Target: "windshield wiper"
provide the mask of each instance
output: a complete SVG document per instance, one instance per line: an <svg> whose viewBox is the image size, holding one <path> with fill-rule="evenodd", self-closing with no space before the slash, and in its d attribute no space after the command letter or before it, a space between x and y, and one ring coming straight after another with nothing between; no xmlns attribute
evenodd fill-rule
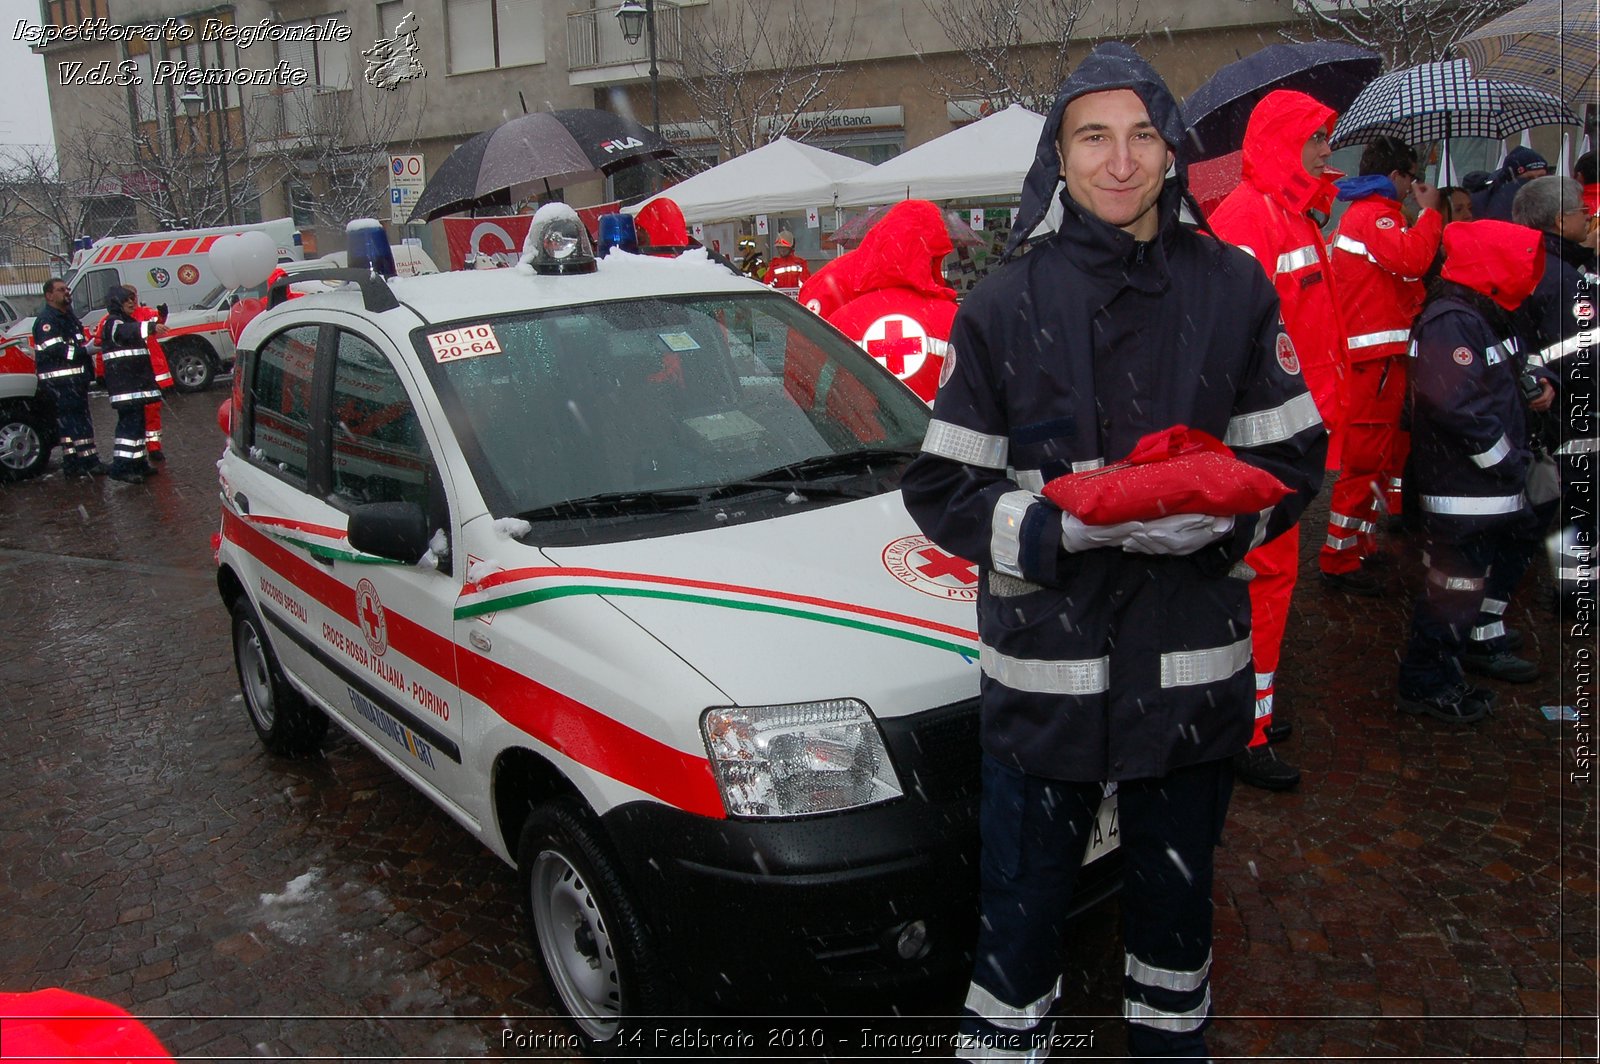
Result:
<svg viewBox="0 0 1600 1064"><path fill-rule="evenodd" d="M605 493L557 502L517 514L523 520L532 521L558 519L575 516L618 515L662 512L701 505L705 499L705 495L678 491L626 491Z"/></svg>
<svg viewBox="0 0 1600 1064"><path fill-rule="evenodd" d="M797 490L815 486L814 478L849 475L873 471L874 466L891 467L916 456L921 450L916 447L878 447L847 452L818 455L744 478L748 483L769 484L779 481L793 482Z"/></svg>

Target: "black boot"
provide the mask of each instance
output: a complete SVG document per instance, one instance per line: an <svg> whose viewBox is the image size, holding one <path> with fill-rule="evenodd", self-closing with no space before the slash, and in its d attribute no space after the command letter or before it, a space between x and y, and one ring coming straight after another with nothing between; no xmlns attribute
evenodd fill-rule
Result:
<svg viewBox="0 0 1600 1064"><path fill-rule="evenodd" d="M1233 756L1233 766L1237 779L1250 785L1269 790L1282 791L1294 788L1300 781L1300 771L1277 757L1268 744L1248 748Z"/></svg>

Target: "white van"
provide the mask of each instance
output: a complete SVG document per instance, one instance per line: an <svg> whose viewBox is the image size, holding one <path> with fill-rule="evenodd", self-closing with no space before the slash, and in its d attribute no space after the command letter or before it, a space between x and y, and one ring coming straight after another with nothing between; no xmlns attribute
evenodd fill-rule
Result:
<svg viewBox="0 0 1600 1064"><path fill-rule="evenodd" d="M103 315L106 296L113 285L132 285L139 293L142 302L152 307L165 302L173 311L191 309L219 285L208 254L218 237L252 231L263 231L274 240L279 261L298 261L304 258L299 231L289 217L259 223L111 237L96 241L66 278L72 290L73 309L91 332Z"/></svg>

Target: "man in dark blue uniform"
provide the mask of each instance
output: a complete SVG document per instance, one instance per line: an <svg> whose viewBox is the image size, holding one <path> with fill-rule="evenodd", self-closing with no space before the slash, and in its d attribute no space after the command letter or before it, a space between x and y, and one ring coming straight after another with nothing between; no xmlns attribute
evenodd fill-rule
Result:
<svg viewBox="0 0 1600 1064"><path fill-rule="evenodd" d="M1046 121L1007 253L1011 256L1059 200L1060 227L981 282L959 311L924 450L903 476L905 503L923 530L940 546L978 564L983 765L980 941L957 1054L968 1059L1045 1059L1047 1023L1058 994L1064 914L1106 782L1115 782L1126 873L1122 907L1129 1047L1134 1056L1203 1055L1211 1007L1212 857L1232 791L1231 760L1252 736L1254 695L1245 553L1294 524L1322 478L1326 436L1266 276L1243 252L1179 224L1180 203L1200 215L1187 191L1180 110L1158 74L1127 46L1108 43L1095 49L1065 82ZM1086 525L1039 495L1045 481L1124 457L1143 436L1181 423L1226 440L1242 460L1274 473L1292 493L1265 511L1234 516L1187 513L1111 526Z"/></svg>
<svg viewBox="0 0 1600 1064"><path fill-rule="evenodd" d="M1543 510L1527 496L1527 477L1534 458L1527 423L1530 400L1547 409L1555 395L1549 381L1529 380L1524 394L1525 360L1512 314L1537 287L1546 266L1540 233L1508 222L1490 220L1451 224L1444 229L1444 266L1413 331L1410 381L1411 465L1426 542L1427 571L1399 672L1397 708L1459 725L1480 720L1491 710L1493 693L1466 683L1462 667L1514 682L1528 682L1539 675L1534 664L1510 655L1505 630L1485 632L1468 657L1470 630L1496 627L1508 600L1534 555L1554 500Z"/></svg>
<svg viewBox="0 0 1600 1064"><path fill-rule="evenodd" d="M34 322L32 336L38 378L53 400L62 450L64 474L72 478L105 474L108 468L99 460L88 404L88 387L93 370L88 339L81 323L71 308L71 292L63 279L54 276L45 283L43 292L46 306Z"/></svg>

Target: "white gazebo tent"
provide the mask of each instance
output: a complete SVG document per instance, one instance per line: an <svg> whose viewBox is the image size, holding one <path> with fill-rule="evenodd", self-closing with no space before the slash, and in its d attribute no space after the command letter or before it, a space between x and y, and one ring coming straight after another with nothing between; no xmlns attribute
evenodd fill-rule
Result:
<svg viewBox="0 0 1600 1064"><path fill-rule="evenodd" d="M693 224L765 214L793 213L814 207L834 207L836 188L842 180L872 170L868 163L782 137L762 147L732 159L674 185L653 198L670 198L682 211L688 224ZM644 204L626 208L628 213L636 213Z"/></svg>
<svg viewBox="0 0 1600 1064"><path fill-rule="evenodd" d="M838 203L840 207L886 203L912 198L933 200L1020 195L1025 176L1032 165L1043 126L1043 116L1016 104L916 147L840 183Z"/></svg>

